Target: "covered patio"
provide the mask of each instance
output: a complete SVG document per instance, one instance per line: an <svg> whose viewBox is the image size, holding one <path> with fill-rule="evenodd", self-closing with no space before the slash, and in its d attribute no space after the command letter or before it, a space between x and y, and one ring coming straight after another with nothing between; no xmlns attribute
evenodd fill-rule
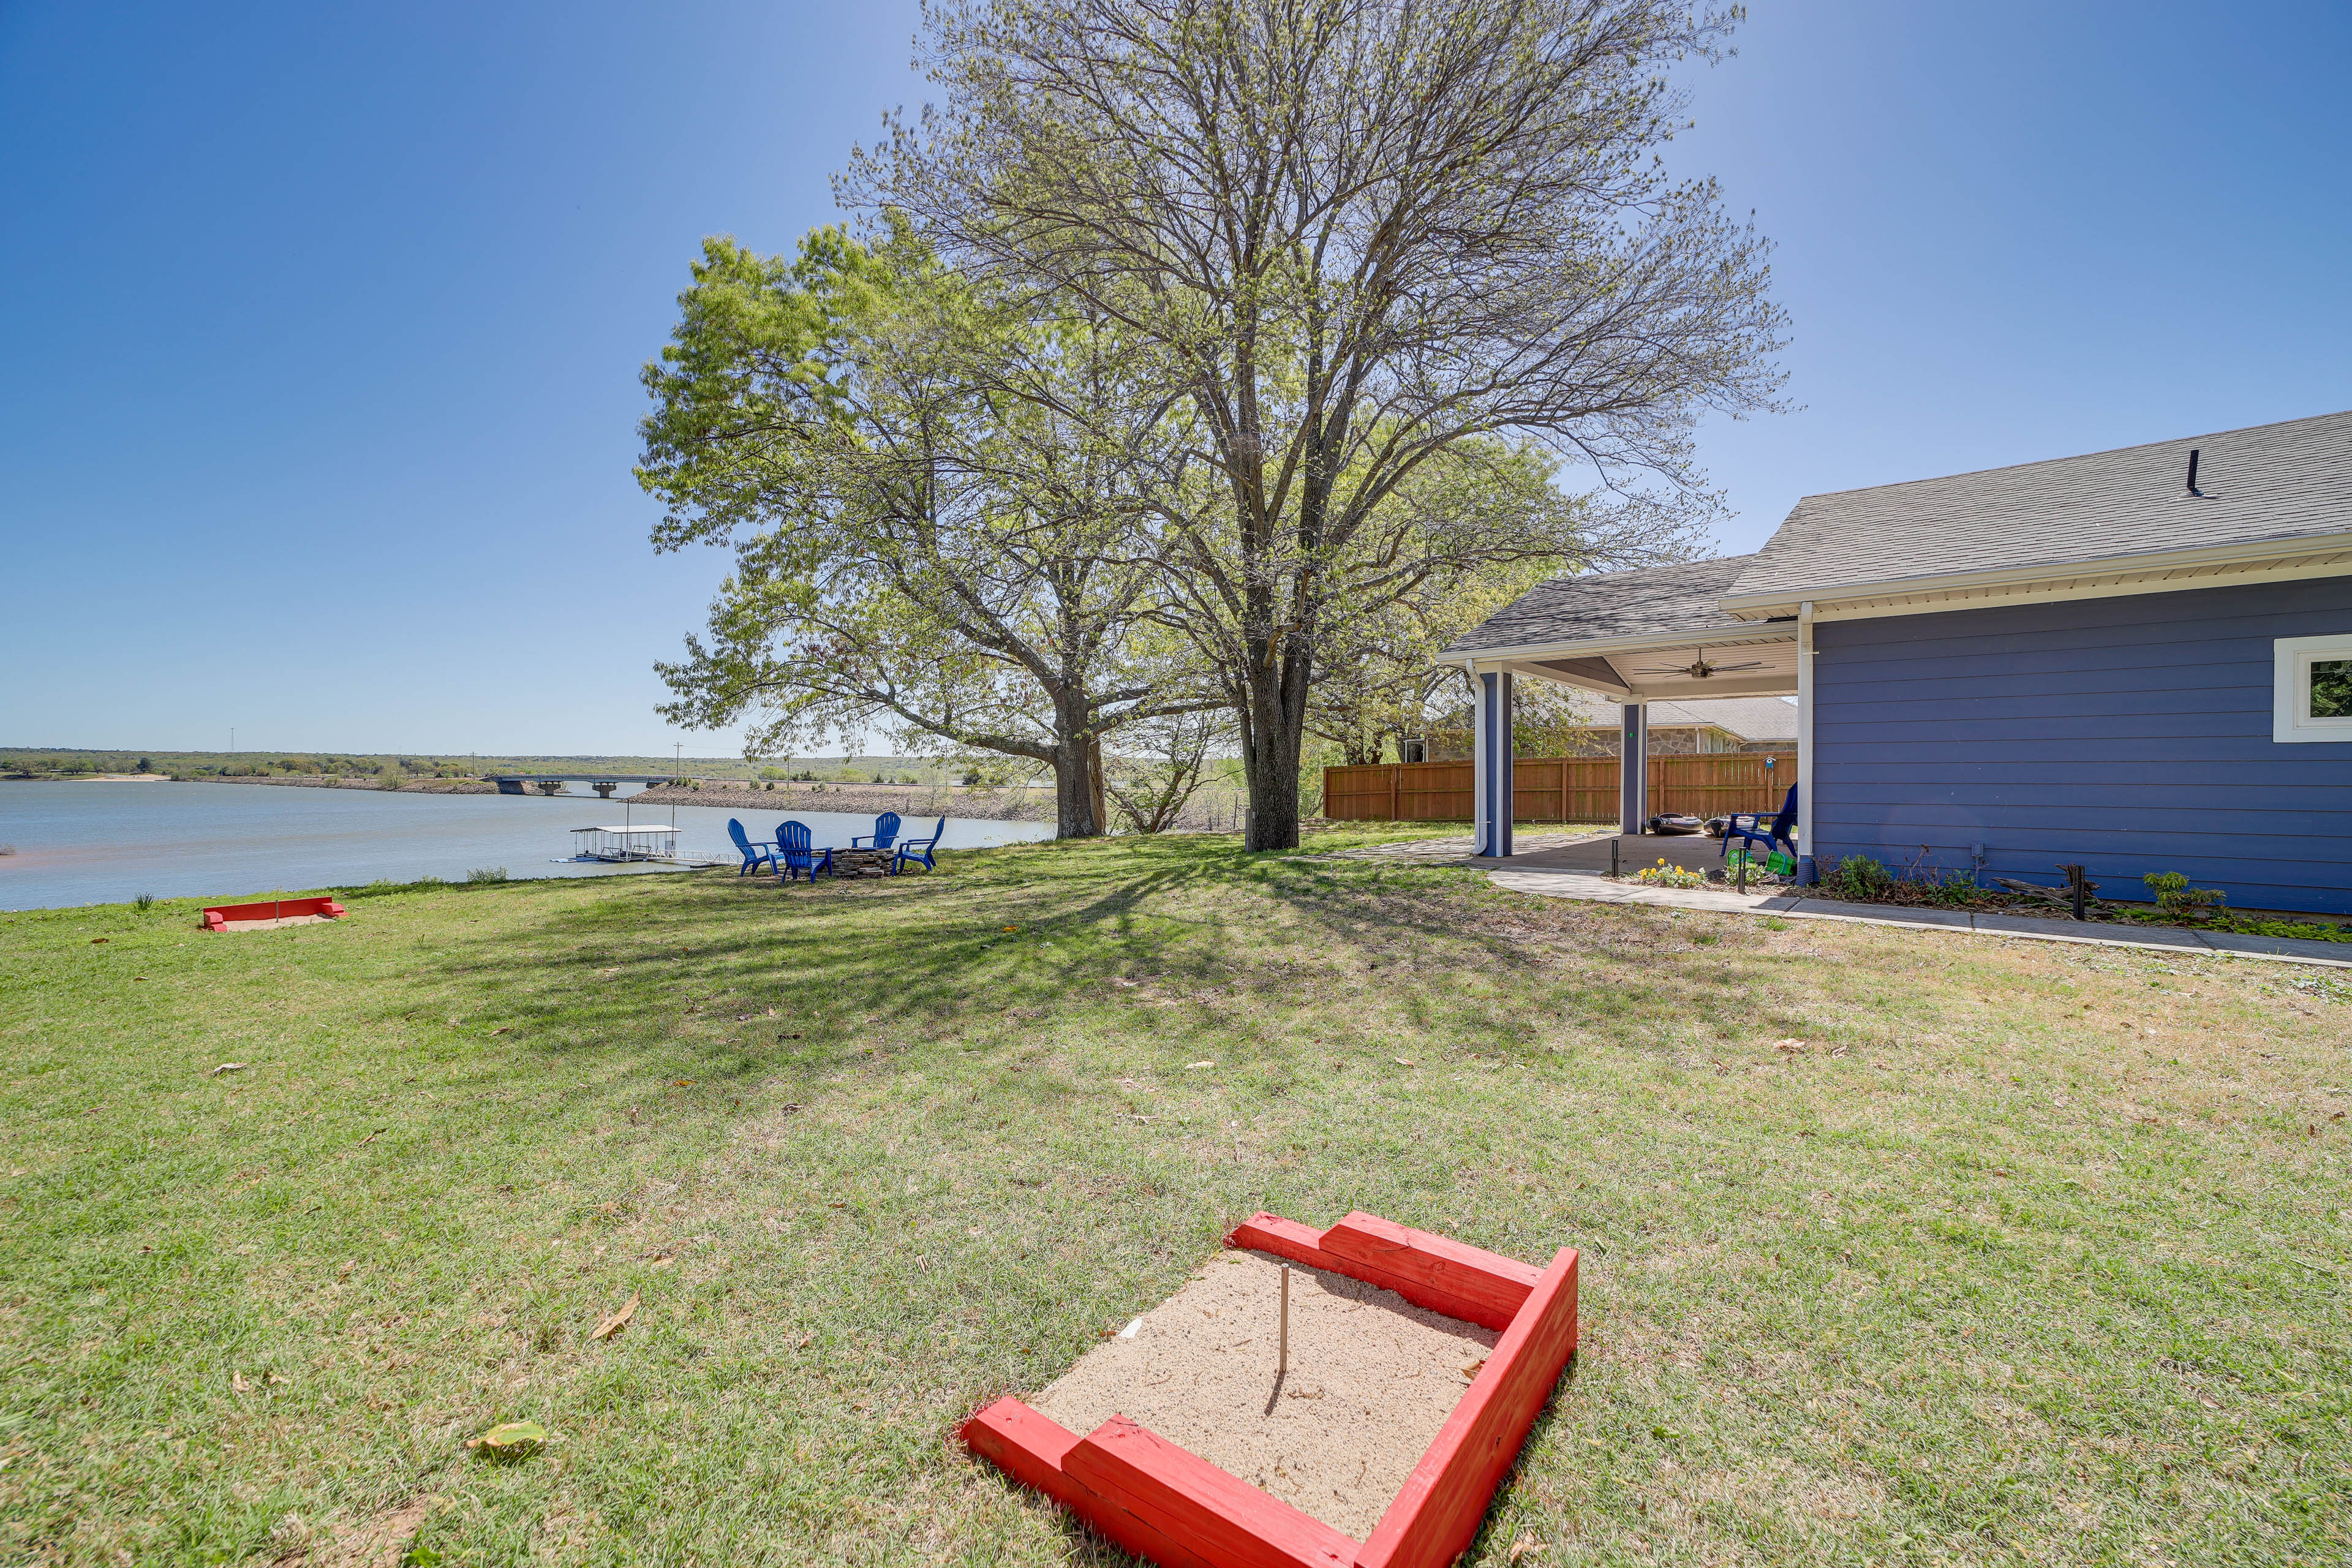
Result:
<svg viewBox="0 0 2352 1568"><path fill-rule="evenodd" d="M1628 870L1663 856L1680 865L1715 855L1714 841L1643 836L1647 816L1648 705L1654 700L1747 696L1798 698L1798 782L1812 775L1810 616L1743 620L1718 606L1753 556L1737 556L1545 583L1450 647L1475 687L1475 853L1487 858L1513 858L1513 705L1515 682L1522 679L1547 680L1594 693L1619 705L1622 732L1619 817L1622 859ZM1606 870L1610 839L1604 837L1545 854L1571 855ZM1811 791L1800 787L1798 840L1801 850L1810 844ZM1810 854L1799 860L1799 881L1813 879ZM1759 800L1755 809L1775 809L1780 802Z"/></svg>

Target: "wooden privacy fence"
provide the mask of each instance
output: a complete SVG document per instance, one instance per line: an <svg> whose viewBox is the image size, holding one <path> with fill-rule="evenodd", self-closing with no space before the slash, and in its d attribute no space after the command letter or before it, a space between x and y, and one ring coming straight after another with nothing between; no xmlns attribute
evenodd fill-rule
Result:
<svg viewBox="0 0 2352 1568"><path fill-rule="evenodd" d="M1469 760L1434 763L1332 766L1324 771L1324 816L1332 820L1451 821L1473 818L1475 773ZM1704 818L1730 812L1776 808L1797 775L1795 752L1660 755L1648 760L1648 797L1650 813L1685 813ZM1619 812L1619 760L1613 757L1589 758L1519 758L1514 763L1514 819L1528 822L1614 823Z"/></svg>

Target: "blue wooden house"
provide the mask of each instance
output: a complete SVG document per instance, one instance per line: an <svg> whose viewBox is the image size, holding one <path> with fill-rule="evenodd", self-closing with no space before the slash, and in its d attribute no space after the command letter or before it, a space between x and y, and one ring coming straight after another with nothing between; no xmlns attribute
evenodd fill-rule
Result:
<svg viewBox="0 0 2352 1568"><path fill-rule="evenodd" d="M1798 698L1801 875L1828 858L1867 853L1897 870L1915 866L2056 882L2059 863L2083 863L2109 896L2145 897L2142 874L2173 869L2246 907L2352 914L2352 412L2125 449L1802 499L1759 553L1556 581L1537 587L1450 648L1477 687L1476 795L1482 853L1510 854L1510 691L1520 678L1566 682L1621 703L1626 756L1643 755L1646 705L1658 699L1793 693ZM1624 831L1640 831L1643 769L1622 770Z"/></svg>

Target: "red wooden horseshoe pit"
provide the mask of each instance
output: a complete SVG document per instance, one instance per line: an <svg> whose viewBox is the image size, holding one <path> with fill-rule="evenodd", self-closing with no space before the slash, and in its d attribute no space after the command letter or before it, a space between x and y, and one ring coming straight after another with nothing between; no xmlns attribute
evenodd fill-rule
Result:
<svg viewBox="0 0 2352 1568"><path fill-rule="evenodd" d="M203 909L200 919L203 930L216 933L267 929L299 923L314 923L344 918L348 911L331 897L303 897Z"/></svg>
<svg viewBox="0 0 2352 1568"><path fill-rule="evenodd" d="M1565 1247L1543 1268L1356 1211L1324 1232L1262 1212L1234 1229L1226 1244L1361 1281L1426 1310L1501 1333L1396 1496L1361 1542L1117 1414L1082 1437L1010 1395L971 1416L961 1431L967 1447L1016 1480L1056 1500L1123 1549L1172 1568L1444 1568L1471 1543L1498 1485L1577 1347L1578 1252Z"/></svg>

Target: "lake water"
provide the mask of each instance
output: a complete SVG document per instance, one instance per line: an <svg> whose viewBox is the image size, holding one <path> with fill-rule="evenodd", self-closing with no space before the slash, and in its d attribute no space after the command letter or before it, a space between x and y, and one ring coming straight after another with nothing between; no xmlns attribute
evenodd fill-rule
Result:
<svg viewBox="0 0 2352 1568"><path fill-rule="evenodd" d="M0 844L16 851L0 855L0 910L127 901L142 894L230 901L246 895L435 877L461 881L472 869L502 866L512 878L642 873L659 868L561 862L576 848L570 828L625 823L677 825L681 857L737 862L727 831L728 817L740 815L755 841L770 839L786 817L808 824L816 847L839 847L873 830L871 816L772 810L753 815L709 807L630 806L585 793L561 796L442 795L285 786L188 783L0 783ZM942 847L970 847L1050 837L1051 824L949 818Z"/></svg>

